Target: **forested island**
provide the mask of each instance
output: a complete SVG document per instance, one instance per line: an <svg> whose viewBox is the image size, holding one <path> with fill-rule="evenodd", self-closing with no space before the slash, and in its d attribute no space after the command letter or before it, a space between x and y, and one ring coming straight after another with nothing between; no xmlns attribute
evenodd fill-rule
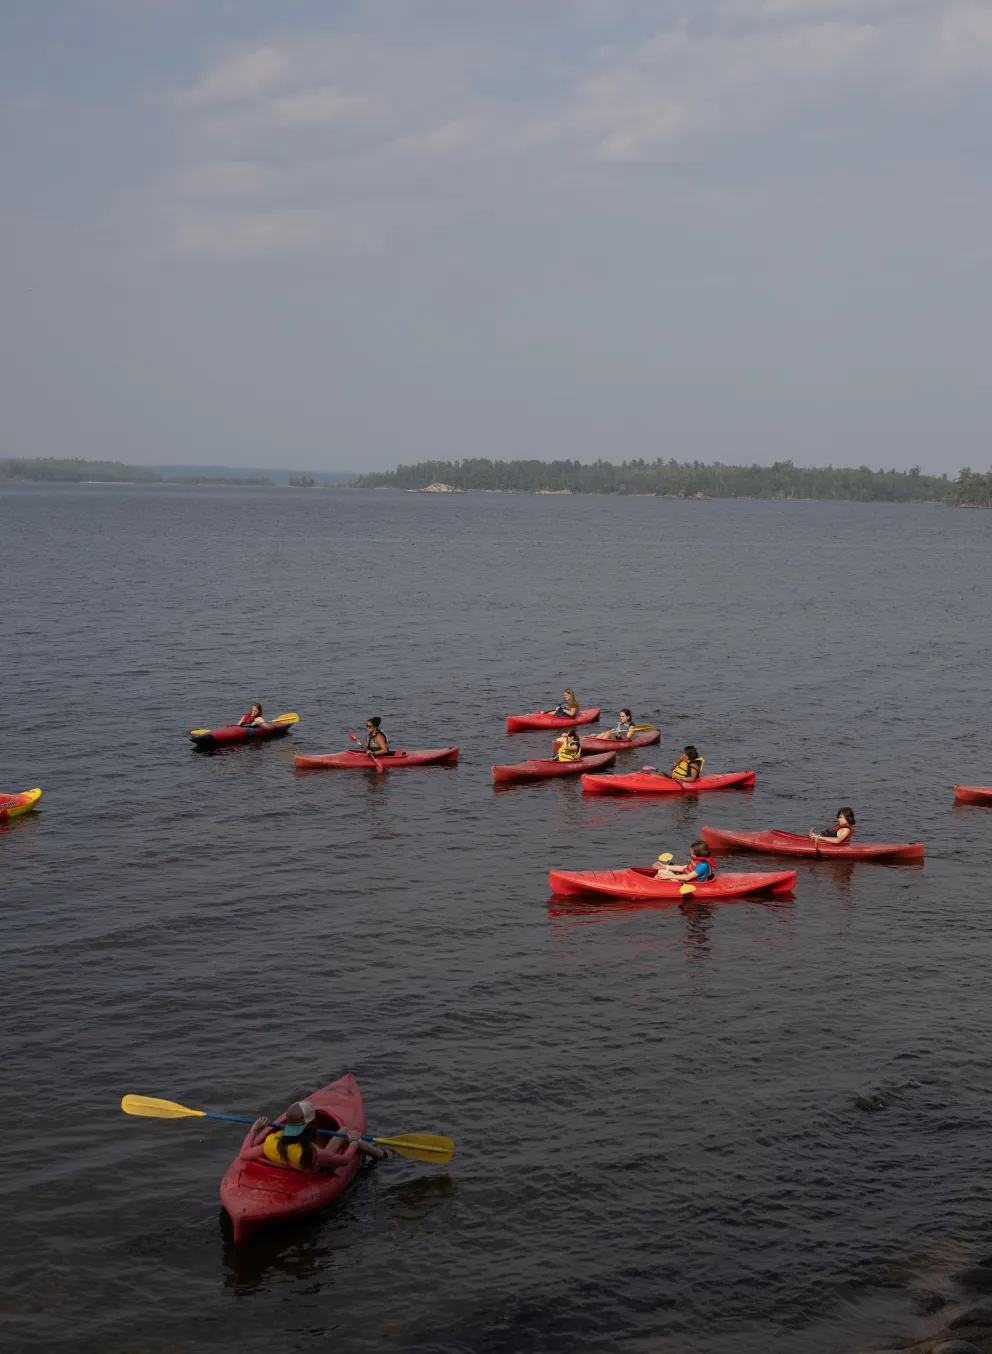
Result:
<svg viewBox="0 0 992 1354"><path fill-rule="evenodd" d="M263 477L224 477L189 475L165 476L151 470L111 461L91 461L79 458L64 459L52 458L0 460L0 482L29 483L61 482L76 483L120 483L151 484L272 486L273 480Z"/></svg>
<svg viewBox="0 0 992 1354"><path fill-rule="evenodd" d="M741 497L771 499L810 499L847 501L929 502L992 507L992 474L976 474L966 467L957 480L923 474L918 467L905 471L858 468L803 468L785 460L769 466L738 466L692 462L631 460L615 465L602 459L589 465L574 461L493 461L484 458L451 462L433 461L398 467L396 471L363 475L352 481L350 487L422 490L436 484L463 491L544 492L598 494L651 494L678 497Z"/></svg>

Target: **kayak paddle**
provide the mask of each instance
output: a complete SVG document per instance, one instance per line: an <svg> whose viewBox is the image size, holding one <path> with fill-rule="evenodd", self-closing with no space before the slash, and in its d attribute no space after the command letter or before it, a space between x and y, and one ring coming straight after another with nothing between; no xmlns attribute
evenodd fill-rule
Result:
<svg viewBox="0 0 992 1354"><path fill-rule="evenodd" d="M452 1139L437 1135L410 1133L391 1138L380 1138L363 1134L362 1140L384 1146L407 1158L445 1164L452 1158L455 1146ZM122 1098L121 1109L128 1115L168 1119L187 1117L204 1117L215 1120L252 1124L254 1120L247 1117L219 1114L186 1107L170 1101L137 1095L127 1095ZM318 1129L323 1136L347 1137L347 1132Z"/></svg>
<svg viewBox="0 0 992 1354"><path fill-rule="evenodd" d="M384 769L373 753L366 748L361 749L366 752L366 755L370 757L377 770L377 773L382 774ZM350 739L361 746L360 741L353 732L349 730L348 735Z"/></svg>
<svg viewBox="0 0 992 1354"><path fill-rule="evenodd" d="M295 713L291 712L281 715L269 722L273 725L290 725L299 722L299 715ZM189 731L191 736L201 736L213 731L209 729L197 729Z"/></svg>

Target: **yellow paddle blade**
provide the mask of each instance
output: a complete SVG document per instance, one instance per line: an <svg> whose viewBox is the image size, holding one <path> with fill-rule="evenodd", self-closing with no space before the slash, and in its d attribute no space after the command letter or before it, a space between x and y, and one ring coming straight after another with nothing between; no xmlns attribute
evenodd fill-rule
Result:
<svg viewBox="0 0 992 1354"><path fill-rule="evenodd" d="M122 1098L121 1105L123 1112L131 1115L169 1119L184 1117L204 1117L204 1111L188 1108L171 1101L135 1095L127 1095Z"/></svg>
<svg viewBox="0 0 992 1354"><path fill-rule="evenodd" d="M291 712L280 715L270 722L274 724L293 724L299 722L299 715Z"/></svg>
<svg viewBox="0 0 992 1354"><path fill-rule="evenodd" d="M673 854L670 852L666 852L658 856L658 862L665 864L670 863L673 858Z"/></svg>
<svg viewBox="0 0 992 1354"><path fill-rule="evenodd" d="M639 725L631 725L631 732L640 732L655 731L656 726L648 724L643 724Z"/></svg>
<svg viewBox="0 0 992 1354"><path fill-rule="evenodd" d="M190 731L190 737L204 736L212 731L208 729L195 729Z"/></svg>
<svg viewBox="0 0 992 1354"><path fill-rule="evenodd" d="M680 890L680 894L684 896L690 895L696 892L695 886L687 883L681 886Z"/></svg>
<svg viewBox="0 0 992 1354"><path fill-rule="evenodd" d="M431 1162L438 1164L446 1164L451 1158L455 1149L454 1141L447 1137L425 1134L411 1133L392 1138L374 1138L375 1142L390 1149L407 1158Z"/></svg>

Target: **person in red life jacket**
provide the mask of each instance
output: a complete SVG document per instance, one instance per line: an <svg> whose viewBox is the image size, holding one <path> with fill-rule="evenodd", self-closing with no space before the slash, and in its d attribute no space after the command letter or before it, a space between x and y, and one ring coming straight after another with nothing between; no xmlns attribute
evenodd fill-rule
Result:
<svg viewBox="0 0 992 1354"><path fill-rule="evenodd" d="M698 840L691 845L690 860L685 866L679 867L659 859L656 871L656 878L695 884L714 881L717 874L716 862L711 856L705 842Z"/></svg>
<svg viewBox="0 0 992 1354"><path fill-rule="evenodd" d="M811 827L808 834L811 840L817 843L822 842L827 845L842 845L849 842L853 836L855 825L855 817L853 811L850 807L842 807L837 812L837 821L833 826L822 833L818 833Z"/></svg>
<svg viewBox="0 0 992 1354"><path fill-rule="evenodd" d="M302 1171L335 1171L350 1163L359 1153L380 1160L389 1154L378 1146L361 1141L361 1136L354 1130L347 1130L347 1138L334 1136L326 1139L327 1147L319 1143L315 1108L309 1100L303 1100L288 1107L283 1125L274 1125L264 1116L253 1122L238 1156L245 1161L266 1161L275 1166Z"/></svg>
<svg viewBox="0 0 992 1354"><path fill-rule="evenodd" d="M242 716L238 723L238 727L244 727L261 725L265 723L262 704L256 702L251 705L249 712Z"/></svg>

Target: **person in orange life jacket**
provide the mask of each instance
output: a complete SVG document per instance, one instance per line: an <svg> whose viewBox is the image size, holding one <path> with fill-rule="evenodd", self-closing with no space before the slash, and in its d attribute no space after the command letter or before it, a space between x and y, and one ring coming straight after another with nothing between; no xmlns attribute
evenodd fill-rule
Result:
<svg viewBox="0 0 992 1354"><path fill-rule="evenodd" d="M257 726L265 723L263 712L263 708L260 703L256 702L252 704L248 713L242 716L238 723L238 727Z"/></svg>
<svg viewBox="0 0 992 1354"><path fill-rule="evenodd" d="M561 739L557 754L557 760L561 762L573 762L581 758L581 745L575 730L568 730Z"/></svg>
<svg viewBox="0 0 992 1354"><path fill-rule="evenodd" d="M372 717L366 721L367 741L363 746L366 751L376 756L388 755L389 751L387 737L381 730L381 717Z"/></svg>
<svg viewBox="0 0 992 1354"><path fill-rule="evenodd" d="M822 833L818 833L811 826L808 836L816 843L823 842L828 845L840 845L849 842L854 833L855 823L855 817L853 811L850 807L842 807L837 812L837 822Z"/></svg>
<svg viewBox="0 0 992 1354"><path fill-rule="evenodd" d="M347 1141L341 1137L328 1138L326 1147L319 1143L315 1108L308 1099L292 1104L286 1111L284 1125L274 1125L265 1117L258 1118L250 1128L239 1154L241 1161L265 1160L274 1165L302 1171L335 1171L350 1163L360 1154L380 1160L389 1154L383 1149L363 1141L356 1130L347 1130Z"/></svg>
<svg viewBox="0 0 992 1354"><path fill-rule="evenodd" d="M716 865L705 842L698 840L691 845L690 861L684 866L680 867L659 860L656 870L656 878L694 883L712 882L716 877L717 872Z"/></svg>
<svg viewBox="0 0 992 1354"><path fill-rule="evenodd" d="M618 724L612 729L592 735L595 739L617 741L630 741L632 737L631 727L632 723L632 715L629 709L620 709Z"/></svg>
<svg viewBox="0 0 992 1354"><path fill-rule="evenodd" d="M562 700L554 710L541 712L555 716L572 718L579 713L580 707L572 688L565 688Z"/></svg>

